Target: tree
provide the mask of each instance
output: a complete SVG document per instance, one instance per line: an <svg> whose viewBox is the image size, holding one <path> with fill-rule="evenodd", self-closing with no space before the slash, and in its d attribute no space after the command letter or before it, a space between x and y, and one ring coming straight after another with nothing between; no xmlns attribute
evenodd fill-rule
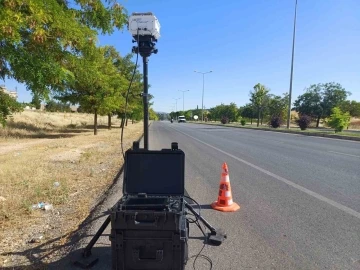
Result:
<svg viewBox="0 0 360 270"><path fill-rule="evenodd" d="M246 105L240 108L239 109L239 113L241 117L245 118L249 118L251 122L252 125L252 119L254 118L255 112L253 105L254 104L246 104Z"/></svg>
<svg viewBox="0 0 360 270"><path fill-rule="evenodd" d="M253 87L253 90L254 91L250 92L250 100L252 104L253 104L257 111L258 117L257 121L257 125L258 127L260 122L261 110L263 109L265 98L266 100L266 96L269 91L265 86L259 83Z"/></svg>
<svg viewBox="0 0 360 270"><path fill-rule="evenodd" d="M318 120L317 121L316 127L320 126L319 125L319 122L323 112L322 103L322 98L321 87L318 85L311 85L310 87L306 89L306 92L302 95L299 96L297 100L296 99L294 103L295 109L299 114L303 115L307 115Z"/></svg>
<svg viewBox="0 0 360 270"><path fill-rule="evenodd" d="M270 119L276 118L280 118L279 119L278 121L282 122L282 120L286 117L288 106L288 101L289 97L287 93L286 93L282 95L284 96L283 97L275 95L270 94L269 96L268 94L267 107L267 111Z"/></svg>
<svg viewBox="0 0 360 270"><path fill-rule="evenodd" d="M116 113L121 120L121 126L127 123L127 119L129 116L134 120L138 121L143 119L143 104L141 94L143 92L143 88L142 75L139 71L137 66L133 63L131 59L133 55L129 54L124 57L115 57L116 61L113 62L118 71L128 82L126 86L126 90L123 95L125 101L126 99L127 91L131 80L132 82L130 90L129 88L128 102L125 120L125 106L126 102L124 102L116 109ZM114 49L109 51L109 53L114 54ZM149 95L149 100L151 100L153 96Z"/></svg>
<svg viewBox="0 0 360 270"><path fill-rule="evenodd" d="M4 91L0 90L0 122L3 127L5 127L7 118L13 113L22 111L23 109L22 105L19 103L12 97L6 93Z"/></svg>
<svg viewBox="0 0 360 270"><path fill-rule="evenodd" d="M38 111L41 107L41 101L38 93L36 91L34 94L33 92L33 97L31 103Z"/></svg>
<svg viewBox="0 0 360 270"><path fill-rule="evenodd" d="M75 80L69 83L66 90L58 92L57 99L74 104L79 104L85 112L92 113L94 114L94 135L97 135L97 115L103 113L107 113L110 111L109 107L113 108L113 102L120 94L116 90L122 86L124 81L123 77L119 74L110 59L105 57L104 53L107 48L101 47L89 51L82 56L74 59L69 66L69 68L74 75Z"/></svg>
<svg viewBox="0 0 360 270"><path fill-rule="evenodd" d="M318 128L321 117L323 119L330 116L332 108L336 107L341 105L351 93L347 91L338 83L331 82L331 83L312 85L308 88L304 94L298 97L298 99L294 102L295 110L301 114L305 114L310 116L316 119L317 124L316 125Z"/></svg>
<svg viewBox="0 0 360 270"><path fill-rule="evenodd" d="M338 107L334 107L331 111L330 119L329 120L327 124L331 127L335 129L335 132L341 132L343 129L348 127L350 123L350 115L347 111L346 113L342 112L340 108Z"/></svg>
<svg viewBox="0 0 360 270"><path fill-rule="evenodd" d="M187 120L192 120L192 115L193 117L192 112L193 111L189 110L185 112L184 115Z"/></svg>
<svg viewBox="0 0 360 270"><path fill-rule="evenodd" d="M26 85L29 90L36 92L42 97L46 97L50 90L60 90L66 88L66 81L74 79L67 67L71 57L80 55L90 47L94 47L98 33L105 34L111 34L115 28L122 29L127 23L126 10L113 0L102 1L98 0L76 0L72 1L58 0L34 0L30 1L4 0L0 2L0 38L1 42L0 51L0 79L12 78Z"/></svg>
<svg viewBox="0 0 360 270"><path fill-rule="evenodd" d="M340 106L340 109L344 112L349 112L352 117L360 117L360 102L356 102L355 100L349 101L351 100L347 100L343 102L342 102Z"/></svg>
<svg viewBox="0 0 360 270"><path fill-rule="evenodd" d="M45 110L49 112L71 112L70 105L66 103L62 102L56 102L56 101L52 99L48 101L45 106Z"/></svg>
<svg viewBox="0 0 360 270"><path fill-rule="evenodd" d="M157 115L153 109L151 107L149 110L149 119L152 120L157 121L159 119Z"/></svg>
<svg viewBox="0 0 360 270"><path fill-rule="evenodd" d="M332 83L328 83L322 84L323 102L322 101L323 113L323 117L329 117L332 113L332 109L341 105L347 98L347 97L352 94L344 89L339 83L331 82Z"/></svg>

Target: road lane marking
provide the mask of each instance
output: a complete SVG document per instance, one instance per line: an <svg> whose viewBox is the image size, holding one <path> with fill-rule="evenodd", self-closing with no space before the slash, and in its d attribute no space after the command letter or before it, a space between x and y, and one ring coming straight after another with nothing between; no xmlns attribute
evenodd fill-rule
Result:
<svg viewBox="0 0 360 270"><path fill-rule="evenodd" d="M190 138L216 150L230 157L251 167L284 183L288 184L288 185L301 191L319 200L327 203L333 206L338 209L343 211L359 219L360 219L360 213L348 207L336 202L321 195L308 189L301 186L273 173L258 166L240 158L224 151L218 148L200 140L175 128L171 127L171 128L184 135Z"/></svg>
<svg viewBox="0 0 360 270"><path fill-rule="evenodd" d="M360 158L360 156L349 154L338 152L333 151L329 151L327 152L332 153L348 156Z"/></svg>

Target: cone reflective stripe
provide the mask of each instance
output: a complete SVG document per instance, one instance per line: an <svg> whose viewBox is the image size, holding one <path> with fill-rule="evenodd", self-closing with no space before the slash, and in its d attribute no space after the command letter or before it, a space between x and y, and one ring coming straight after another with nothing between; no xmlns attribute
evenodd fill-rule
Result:
<svg viewBox="0 0 360 270"><path fill-rule="evenodd" d="M222 170L223 170L221 176L220 183L219 187L218 200L212 203L211 205L213 209L225 212L232 212L236 211L240 209L240 207L237 203L233 202L229 175L228 172L228 167L226 163L223 163Z"/></svg>
<svg viewBox="0 0 360 270"><path fill-rule="evenodd" d="M222 170L223 168L223 171L221 175L221 178L220 183L223 182L230 182L228 171L228 167L226 163L223 163Z"/></svg>

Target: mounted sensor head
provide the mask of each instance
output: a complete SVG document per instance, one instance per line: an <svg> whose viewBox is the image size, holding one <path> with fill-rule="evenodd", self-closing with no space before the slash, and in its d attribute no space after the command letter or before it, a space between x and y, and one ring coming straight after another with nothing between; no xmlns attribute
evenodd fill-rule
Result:
<svg viewBox="0 0 360 270"><path fill-rule="evenodd" d="M138 43L138 46L134 46L132 49L132 53L139 53L143 57L149 57L152 53L157 54L158 50L155 47L157 40L160 36L160 26L159 22L155 16L150 12L145 13L134 13L129 17L128 28L133 38L134 38L133 43Z"/></svg>
<svg viewBox="0 0 360 270"><path fill-rule="evenodd" d="M130 31L132 35L135 39L139 36L150 36L154 38L155 40L159 39L160 35L160 24L157 18L150 12L145 12L147 13L132 13L132 14L129 18L128 30Z"/></svg>

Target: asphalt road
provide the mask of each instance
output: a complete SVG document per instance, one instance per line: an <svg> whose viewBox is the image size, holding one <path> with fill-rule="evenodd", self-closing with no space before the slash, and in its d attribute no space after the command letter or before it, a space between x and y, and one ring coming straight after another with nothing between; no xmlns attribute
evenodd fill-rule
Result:
<svg viewBox="0 0 360 270"><path fill-rule="evenodd" d="M201 254L210 257L215 270L231 269L360 269L360 143L349 141L261 131L188 124L164 122L154 122L150 128L150 149L169 148L172 141L176 141L186 154L186 189L189 195L198 201L202 206L202 215L215 227L221 227L227 232L228 238L220 247L206 246ZM224 213L212 210L209 206L217 197L222 162L228 163L234 201L241 205L241 209L234 213ZM93 253L101 259L94 269L110 269L111 261L108 237L101 238ZM197 254L203 246L200 230L192 224L189 244L191 256ZM120 186L116 186L106 205L115 203L121 190ZM207 260L199 258L196 263L196 269L210 269ZM101 224L101 218L90 228L89 233L94 233ZM188 263L186 269L193 269L193 257Z"/></svg>

